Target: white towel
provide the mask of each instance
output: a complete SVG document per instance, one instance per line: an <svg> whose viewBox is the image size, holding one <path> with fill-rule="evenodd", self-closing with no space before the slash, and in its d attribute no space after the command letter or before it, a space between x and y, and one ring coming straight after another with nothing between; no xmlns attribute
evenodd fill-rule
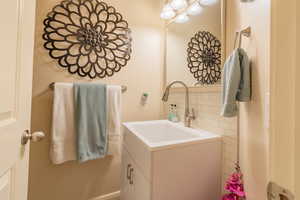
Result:
<svg viewBox="0 0 300 200"><path fill-rule="evenodd" d="M116 156L121 155L121 120L122 94L122 90L121 86L117 86L109 85L107 87L107 102L108 110L107 108L108 118L108 154L111 155Z"/></svg>
<svg viewBox="0 0 300 200"><path fill-rule="evenodd" d="M69 83L55 83L54 100L53 109L52 126L52 130L50 154L51 159L54 164L61 164L68 161L77 160L76 147L76 139L74 119L74 95L73 84Z"/></svg>

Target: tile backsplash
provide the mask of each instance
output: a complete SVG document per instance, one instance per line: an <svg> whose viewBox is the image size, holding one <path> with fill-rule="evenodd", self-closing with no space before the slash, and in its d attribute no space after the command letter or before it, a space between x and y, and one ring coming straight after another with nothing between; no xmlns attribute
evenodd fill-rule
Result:
<svg viewBox="0 0 300 200"><path fill-rule="evenodd" d="M222 174L222 187L223 189L226 180L233 171L235 166L237 150L236 147L237 117L231 118L225 118L220 116L221 104L221 96L220 92L214 91L216 92L194 92L190 93L190 107L195 110L196 120L192 122L192 127L198 129L206 130L220 135L222 136L223 161ZM168 108L170 104L177 104L177 112L182 122L184 118L184 113L185 93L181 92L172 91L169 97ZM164 114L167 115L167 113Z"/></svg>

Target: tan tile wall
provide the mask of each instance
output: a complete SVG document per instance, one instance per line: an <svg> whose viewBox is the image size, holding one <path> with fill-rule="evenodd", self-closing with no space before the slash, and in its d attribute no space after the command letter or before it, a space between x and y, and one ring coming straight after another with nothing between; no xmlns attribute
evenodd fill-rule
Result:
<svg viewBox="0 0 300 200"><path fill-rule="evenodd" d="M229 175L231 174L234 168L234 164L236 161L237 148L236 148L237 118L225 118L220 116L221 103L220 102L221 99L220 92L200 92L196 93L190 93L190 102L191 108L194 108L197 119L192 123L193 128L205 130L215 133L219 135L223 136L223 165L222 170L223 178L222 176L223 181L222 188L224 187L224 184ZM171 104L176 104L178 108L178 113L182 121L184 114L184 106L185 94L180 92L173 93L170 96L167 106Z"/></svg>

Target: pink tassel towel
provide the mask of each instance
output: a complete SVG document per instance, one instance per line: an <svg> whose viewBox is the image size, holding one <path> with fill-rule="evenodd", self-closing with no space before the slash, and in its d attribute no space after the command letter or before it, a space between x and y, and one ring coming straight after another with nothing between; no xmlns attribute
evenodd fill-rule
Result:
<svg viewBox="0 0 300 200"><path fill-rule="evenodd" d="M243 176L240 170L240 168L237 164L236 172L232 174L229 178L226 183L225 190L229 192L223 196L222 200L241 200L245 199L246 195L244 190L244 186L242 178L243 178Z"/></svg>

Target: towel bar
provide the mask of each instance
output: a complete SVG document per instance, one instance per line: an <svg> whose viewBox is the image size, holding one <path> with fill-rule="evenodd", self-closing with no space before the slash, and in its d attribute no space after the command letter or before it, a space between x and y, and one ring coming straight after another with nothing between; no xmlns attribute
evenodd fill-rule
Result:
<svg viewBox="0 0 300 200"><path fill-rule="evenodd" d="M240 168L240 134L241 134L240 131L240 103L238 103L238 107L237 122L237 159L236 168L239 172ZM248 27L240 31L237 31L236 34L234 44L234 48L236 48L237 41L238 39L238 47L241 48L242 44L242 39L243 35L245 37L250 38L252 33L252 28L250 27Z"/></svg>
<svg viewBox="0 0 300 200"><path fill-rule="evenodd" d="M54 90L54 88L55 82L51 82L53 83L49 84L49 88L52 90ZM127 90L127 86L122 85L121 88L122 86L122 93L126 92Z"/></svg>

